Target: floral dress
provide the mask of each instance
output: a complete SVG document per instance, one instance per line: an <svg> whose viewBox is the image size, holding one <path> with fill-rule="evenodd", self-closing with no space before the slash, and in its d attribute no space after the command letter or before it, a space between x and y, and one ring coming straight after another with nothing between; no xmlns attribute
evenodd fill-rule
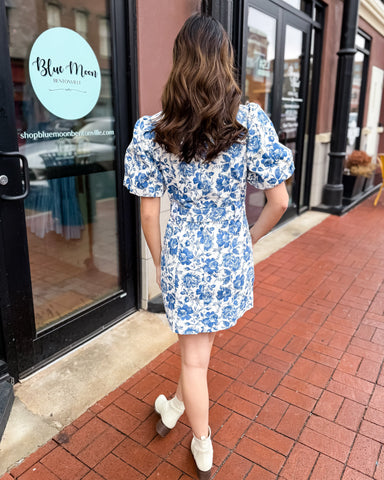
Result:
<svg viewBox="0 0 384 480"><path fill-rule="evenodd" d="M253 291L254 269L251 240L245 210L246 181L260 189L272 188L290 177L294 170L291 151L279 143L274 127L268 117L257 104L240 105L237 118L248 130L248 135L242 143L236 143L209 163L197 160L187 164L155 142L153 128L157 115L141 117L135 125L132 141L126 152L124 184L134 195L148 197L161 197L167 189L170 199L170 216L164 236L161 260L161 286L166 315L172 330L179 334L193 334L219 331L232 327L245 312L253 306Z"/></svg>

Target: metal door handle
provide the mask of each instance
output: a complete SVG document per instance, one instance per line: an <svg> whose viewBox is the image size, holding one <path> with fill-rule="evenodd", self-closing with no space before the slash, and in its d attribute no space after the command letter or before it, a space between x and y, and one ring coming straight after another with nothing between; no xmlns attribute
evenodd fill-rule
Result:
<svg viewBox="0 0 384 480"><path fill-rule="evenodd" d="M0 198L4 200L10 200L12 201L25 199L29 193L30 189L29 171L27 158L23 155L18 152L0 152L0 157L13 158L17 158L22 161L22 166L24 181L24 192L20 195L12 196L4 194L0 194Z"/></svg>

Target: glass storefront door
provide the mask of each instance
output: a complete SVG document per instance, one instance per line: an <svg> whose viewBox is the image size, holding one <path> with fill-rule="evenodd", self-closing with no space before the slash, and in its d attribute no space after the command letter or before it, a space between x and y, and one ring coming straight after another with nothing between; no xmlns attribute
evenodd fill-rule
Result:
<svg viewBox="0 0 384 480"><path fill-rule="evenodd" d="M36 329L41 330L119 290L119 278L118 233L117 229L114 114L112 103L112 82L110 38L110 28L105 1L93 2L87 13L71 9L70 1L59 7L52 4L19 1L19 5L9 11L9 46L15 98L15 106L19 151L28 158L30 173L30 193L24 202L26 218ZM83 87L77 83L85 83L78 64L70 75L55 74L53 69L58 68L54 62L67 65L75 52L68 52L68 58L60 52L66 39L73 44L73 48L85 48L84 59L93 65L85 68L91 68L96 76ZM59 102L83 103L93 88L101 90L95 105L85 105L76 112L74 106L66 110ZM24 35L20 37L18 26L29 18ZM87 59L93 52L97 60ZM42 83L51 74L50 80ZM51 73L48 66L51 62Z"/></svg>
<svg viewBox="0 0 384 480"><path fill-rule="evenodd" d="M22 346L18 367L19 374L80 341L135 307L136 276L135 269L127 274L127 254L134 252L136 239L123 238L130 218L129 214L121 221L122 212L132 210L120 186L122 150L128 139L119 137L122 124L129 128L133 119L122 111L117 118L113 88L117 83L119 65L112 61L113 50L111 19L125 5L123 1L83 0L80 9L74 0L57 2L12 0L12 6L0 6L5 12L0 28L8 32L7 56L11 75L1 80L13 93L13 112L13 136L18 138L12 148L0 139L1 151L18 150L28 161L29 193L19 206L19 218L13 218L19 225L19 234L25 235L24 260L15 259L26 279L23 286L24 311L17 337ZM0 214L4 214L19 201L2 199ZM19 160L0 155L0 165L12 161L19 168ZM11 245L5 245L13 256ZM10 184L3 186L9 190Z"/></svg>
<svg viewBox="0 0 384 480"><path fill-rule="evenodd" d="M310 63L310 22L306 22L273 3L250 0L246 12L244 35L244 42L247 46L247 50L244 54L243 67L243 88L245 100L258 103L270 117L279 135L280 141L291 149L294 157L296 169L294 176L286 182L290 198L289 207L284 219L297 213L299 203L300 177L303 167L303 142L305 126L306 100L308 77L308 67ZM264 193L248 185L246 204L249 223L253 224L257 219L265 202Z"/></svg>

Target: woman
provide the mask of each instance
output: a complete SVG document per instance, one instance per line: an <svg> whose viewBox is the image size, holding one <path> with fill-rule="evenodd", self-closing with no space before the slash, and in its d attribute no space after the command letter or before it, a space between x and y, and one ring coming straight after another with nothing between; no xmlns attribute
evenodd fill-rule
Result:
<svg viewBox="0 0 384 480"><path fill-rule="evenodd" d="M125 157L125 185L132 193L141 197L141 219L143 231L155 264L157 282L161 288L167 316L171 329L178 334L181 353L181 374L175 395L170 401L162 394L156 399L155 408L160 417L156 431L163 436L173 428L185 409L193 431L191 448L200 479L209 479L212 465L213 453L209 423L209 403L207 373L215 332L232 327L243 314L253 306L253 286L254 274L252 246L274 226L287 208L288 197L284 181L292 175L294 168L290 151L278 143L277 135L269 119L257 104L240 105L241 92L234 78L232 46L223 27L211 17L195 15L187 20L176 38L173 54L173 67L162 96L162 113L139 119L135 126L133 138ZM245 213L246 181L265 191L267 202L256 224L249 230ZM170 216L162 246L159 221L160 199L166 189L171 198Z"/></svg>

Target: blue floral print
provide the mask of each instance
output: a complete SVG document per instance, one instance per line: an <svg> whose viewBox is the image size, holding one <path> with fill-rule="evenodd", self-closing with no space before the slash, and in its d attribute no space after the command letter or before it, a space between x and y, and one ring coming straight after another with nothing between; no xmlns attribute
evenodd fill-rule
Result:
<svg viewBox="0 0 384 480"><path fill-rule="evenodd" d="M247 138L232 146L208 164L198 159L188 164L179 161L176 155L167 152L154 141L153 125L158 115L141 117L136 123L132 141L126 152L124 185L136 196L161 197L166 190L170 198L170 215L163 241L161 261L161 288L168 321L172 330L180 334L193 334L223 330L232 327L245 312L253 306L253 289L254 271L251 241L245 211L246 181L261 189L272 188L290 177L294 170L291 151L279 143L277 135L269 118L257 104L240 105L237 120L248 128Z"/></svg>

